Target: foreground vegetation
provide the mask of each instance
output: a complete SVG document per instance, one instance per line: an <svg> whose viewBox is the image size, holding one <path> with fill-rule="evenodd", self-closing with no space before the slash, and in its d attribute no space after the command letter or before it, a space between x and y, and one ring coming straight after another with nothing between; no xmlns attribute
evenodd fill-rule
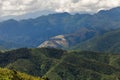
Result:
<svg viewBox="0 0 120 80"><path fill-rule="evenodd" d="M120 78L120 54L102 53L93 52L87 51L67 51L59 49L48 48L32 49L23 48L19 49L0 53L0 67L7 68L13 70L13 71L4 71L4 70L1 72L8 72L4 74L8 76L10 75L14 76L13 74L16 73L15 71L18 71L26 73L34 76L43 77L47 77L51 80L119 80ZM20 76L20 78L25 77L25 79L25 80L29 79L29 76L27 76L27 78L25 74L17 73L15 76ZM35 80L39 80L39 78L35 78ZM31 76L30 79L34 80ZM18 80L20 80L19 77ZM14 80L13 78L12 80ZM15 80L17 80L16 78ZM22 80L24 80L23 78Z"/></svg>
<svg viewBox="0 0 120 80"><path fill-rule="evenodd" d="M14 70L12 70L4 69L0 68L0 80L45 80L40 78L35 77L22 73L18 72Z"/></svg>

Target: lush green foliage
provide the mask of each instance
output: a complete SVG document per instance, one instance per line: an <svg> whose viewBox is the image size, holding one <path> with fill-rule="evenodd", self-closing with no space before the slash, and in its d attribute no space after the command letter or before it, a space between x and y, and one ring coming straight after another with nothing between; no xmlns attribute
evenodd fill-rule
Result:
<svg viewBox="0 0 120 80"><path fill-rule="evenodd" d="M10 69L14 69L22 72L25 72L32 75L38 76L42 76L57 62L54 62L54 59L58 59L61 58L61 57L64 53L66 51L53 49L46 48L44 49L45 48L41 49L33 49L21 48L21 49L9 51L5 52L0 54L0 66L2 67L6 67Z"/></svg>
<svg viewBox="0 0 120 80"><path fill-rule="evenodd" d="M14 70L12 70L4 69L0 68L0 80L43 80L45 79L35 77L22 73L18 72Z"/></svg>
<svg viewBox="0 0 120 80"><path fill-rule="evenodd" d="M5 67L10 69L15 70L22 72L23 72L36 76L44 77L48 77L51 80L119 80L120 78L120 63L119 65L120 59L120 55L118 54L105 53L101 53L86 51L66 51L58 49L48 48L32 49L23 48L19 49L0 53L0 65L1 67Z"/></svg>
<svg viewBox="0 0 120 80"><path fill-rule="evenodd" d="M111 59L110 61L110 58L113 57L108 54L104 54L92 52L88 52L84 51L85 52L72 52L67 54L69 55L64 56L62 60L53 68L47 73L46 74L50 79L54 80L58 79L59 80L115 80L120 79L119 74L120 76L119 71L120 73L120 68L116 68L116 67L112 65L114 64L109 64L112 62L117 64L119 64L115 62ZM118 55L114 55L115 58L115 56L117 57ZM120 57L119 58L120 60ZM55 76L57 77L54 77Z"/></svg>

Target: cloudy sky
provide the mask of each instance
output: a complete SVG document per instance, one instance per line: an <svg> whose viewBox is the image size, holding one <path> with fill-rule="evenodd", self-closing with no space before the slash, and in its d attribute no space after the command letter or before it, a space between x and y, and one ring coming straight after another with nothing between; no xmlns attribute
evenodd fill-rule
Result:
<svg viewBox="0 0 120 80"><path fill-rule="evenodd" d="M20 15L28 13L36 12L37 11L46 11L61 12L77 13L84 13L82 12L87 13L85 12L90 13L94 13L100 11L98 10L109 9L115 7L120 6L120 0L0 0L0 17L12 15Z"/></svg>

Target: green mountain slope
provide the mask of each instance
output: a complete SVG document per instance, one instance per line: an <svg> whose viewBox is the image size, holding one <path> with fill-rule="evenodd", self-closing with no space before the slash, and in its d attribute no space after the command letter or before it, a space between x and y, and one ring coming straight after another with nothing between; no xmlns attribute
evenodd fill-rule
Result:
<svg viewBox="0 0 120 80"><path fill-rule="evenodd" d="M33 49L21 48L23 49L19 49L0 53L0 67L12 69L10 70L16 70L22 72L23 72L36 76L44 77L48 77L51 80L119 80L120 78L120 63L119 65L120 59L120 55L118 54L113 54L109 53L109 54L104 53L100 53L87 51L79 51L81 52L73 51L66 51L58 49L48 48Z"/></svg>
<svg viewBox="0 0 120 80"><path fill-rule="evenodd" d="M0 80L43 80L45 79L34 77L33 77L29 75L22 73L12 70L4 69L0 68Z"/></svg>
<svg viewBox="0 0 120 80"><path fill-rule="evenodd" d="M104 34L104 35L96 37L83 43L81 43L75 46L73 49L86 50L93 51L106 52L119 53L120 51L120 29L116 30L115 30Z"/></svg>
<svg viewBox="0 0 120 80"><path fill-rule="evenodd" d="M48 71L45 76L49 77L50 79L54 80L58 79L56 80L115 80L120 79L119 74L120 76L120 68L116 68L114 65L113 67L113 63L118 64L118 63L113 62L111 65L110 63L114 60L112 60L110 55L106 54L95 53L91 52L77 52L79 53L72 52L74 53L69 53L69 55L64 56L64 58L53 68ZM115 55L114 57L116 57ZM118 66L120 66L119 64ZM120 57L119 58L120 60ZM57 77L54 77L55 76Z"/></svg>

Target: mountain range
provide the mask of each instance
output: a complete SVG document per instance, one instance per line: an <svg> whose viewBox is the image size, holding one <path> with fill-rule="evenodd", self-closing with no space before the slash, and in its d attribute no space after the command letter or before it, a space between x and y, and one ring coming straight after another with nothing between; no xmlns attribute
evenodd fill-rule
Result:
<svg viewBox="0 0 120 80"><path fill-rule="evenodd" d="M102 35L110 31L120 28L120 7L105 11L103 10L93 15L87 14L78 14L72 15L68 13L61 13L51 14L43 16L33 19L29 19L17 21L12 19L6 21L0 22L0 43L1 49L9 49L25 47L32 48L38 47L38 46L43 44L46 41L53 40L53 42L56 42L53 37L61 35L64 36L68 44L62 47L61 46L61 44L57 46L57 48L61 48L63 49L70 48L76 45L77 44L79 44L91 39L91 38Z"/></svg>
<svg viewBox="0 0 120 80"><path fill-rule="evenodd" d="M120 80L120 7L119 7L108 10L103 10L97 13L92 15L88 14L74 14L74 15L64 12L66 13L60 13L52 14L41 16L37 18L31 19L26 19L18 21L13 19L8 20L6 21L0 22L0 50L1 48L0 55L0 80Z"/></svg>

